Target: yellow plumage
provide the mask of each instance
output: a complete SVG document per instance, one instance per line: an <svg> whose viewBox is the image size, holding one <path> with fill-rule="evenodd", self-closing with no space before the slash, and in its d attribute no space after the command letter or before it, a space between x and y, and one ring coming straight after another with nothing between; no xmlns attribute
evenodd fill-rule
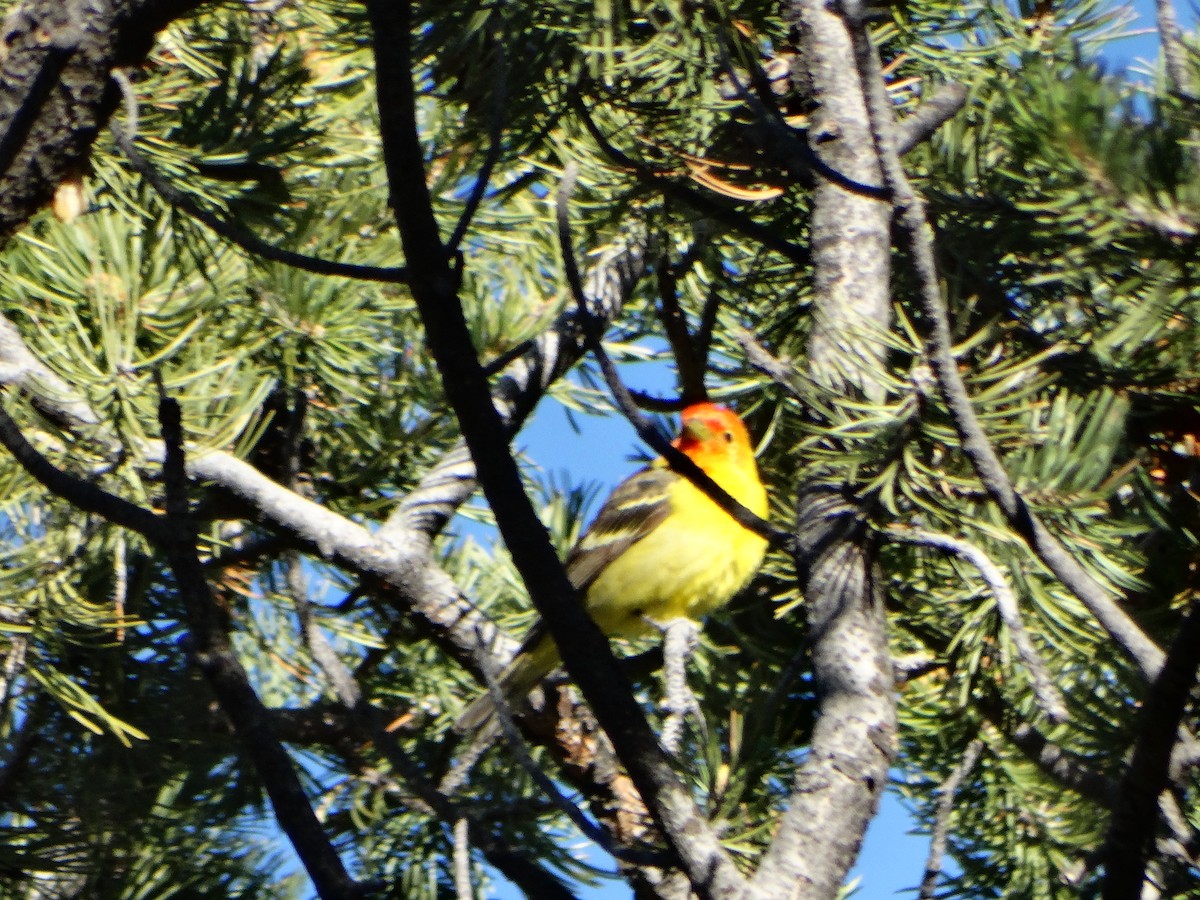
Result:
<svg viewBox="0 0 1200 900"><path fill-rule="evenodd" d="M663 623L682 617L698 619L727 602L748 582L761 563L767 542L741 525L690 482L667 468L661 459L619 484L569 556L566 565L571 582L584 593L586 607L599 628L607 635L633 636L647 632L651 621ZM681 433L674 443L736 500L761 517L766 517L769 503L758 473L749 437L738 415L723 407L705 402L683 411ZM553 639L539 626L535 628L499 681L506 695L514 698L527 691L561 662ZM485 694L466 709L455 725L461 732L477 728L493 713L490 697Z"/></svg>

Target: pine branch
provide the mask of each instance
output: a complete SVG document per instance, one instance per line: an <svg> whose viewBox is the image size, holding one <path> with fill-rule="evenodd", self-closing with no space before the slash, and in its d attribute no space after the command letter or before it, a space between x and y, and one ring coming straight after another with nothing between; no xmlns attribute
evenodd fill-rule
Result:
<svg viewBox="0 0 1200 900"><path fill-rule="evenodd" d="M429 783L418 766L410 760L388 728L382 711L368 701L354 675L338 656L321 631L307 597L308 591L299 556L292 554L288 561L287 576L288 589L296 606L304 639L316 663L331 685L349 721L349 731L372 744L405 782L425 812L458 830L459 823L473 834L481 851L492 865L503 871L512 871L511 879L529 895L566 898L571 897L560 882L544 868L512 848L504 839L487 831L474 817L467 814L446 792Z"/></svg>
<svg viewBox="0 0 1200 900"><path fill-rule="evenodd" d="M1119 646L1139 665L1145 678L1152 679L1163 663L1163 653L1040 521L1013 486L976 413L954 357L948 310L940 285L933 247L934 239L922 199L917 196L900 163L896 147L894 117L884 89L878 57L860 17L850 16L854 37L854 56L862 78L869 106L872 135L919 283L920 300L932 327L928 348L936 377L951 412L963 449L985 488L1003 512L1013 530L1025 540L1033 552L1068 589L1076 595Z"/></svg>
<svg viewBox="0 0 1200 900"><path fill-rule="evenodd" d="M160 392L160 419L165 450L163 472L168 539L158 541L168 559L186 612L190 638L190 654L204 674L265 787L280 827L288 836L322 900L364 897L367 887L354 881L347 873L337 851L330 842L304 792L295 766L273 729L270 714L257 696L221 624L222 614L214 600L198 556L189 510L180 408L177 402Z"/></svg>
<svg viewBox="0 0 1200 900"><path fill-rule="evenodd" d="M744 881L658 746L603 635L585 612L524 492L519 472L507 448L507 430L494 408L482 368L474 350L431 205L416 120L411 51L411 10L408 5L369 0L367 7L373 35L384 158L413 295L450 405L454 410L477 469L479 481L498 521L499 529L534 604L560 646L573 646L566 660L568 671L581 687L699 894L706 897L737 889Z"/></svg>
<svg viewBox="0 0 1200 900"><path fill-rule="evenodd" d="M1068 715L1062 695L1054 683L1021 618L1017 600L1000 569L983 550L967 541L947 535L921 529L896 527L888 529L887 533L892 539L940 548L960 556L976 568L991 592L1002 620L1008 629L1014 645L1029 674L1037 703L1052 722L1066 721Z"/></svg>
<svg viewBox="0 0 1200 900"><path fill-rule="evenodd" d="M235 219L222 217L204 208L189 195L173 185L155 169L136 147L133 136L136 125L136 102L132 85L123 73L114 72L114 82L120 85L126 101L126 114L129 130L110 122L110 130L115 142L130 164L161 197L167 203L208 227L215 233L241 248L253 256L315 274L386 283L403 283L408 279L404 267L389 268L321 259L276 246L260 238Z"/></svg>

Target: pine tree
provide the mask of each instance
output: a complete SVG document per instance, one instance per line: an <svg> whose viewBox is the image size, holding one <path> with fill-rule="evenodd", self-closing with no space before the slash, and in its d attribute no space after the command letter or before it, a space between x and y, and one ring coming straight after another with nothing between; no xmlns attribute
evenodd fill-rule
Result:
<svg viewBox="0 0 1200 900"><path fill-rule="evenodd" d="M1110 0L893 4L628 2L527 3L132 0L6 2L0 128L0 676L0 886L14 898L488 896L500 874L534 897L570 896L576 885L617 876L644 897L837 897L882 794L892 785L933 840L921 897L1197 896L1197 544L1200 60L1165 4L1159 10L1161 71L1109 72L1103 48L1133 25ZM562 484L515 448L534 408L557 403L579 417L627 411L654 456L673 412L705 396L735 406L749 423L772 496L770 555L750 587L706 622L686 671L700 711L681 717L665 695L659 640L605 642L571 604L560 559L596 508L597 483ZM573 652L498 739L473 741L452 726L539 615ZM673 397L623 396L619 376L647 358L677 373ZM611 877L577 852L581 833L617 860Z"/></svg>

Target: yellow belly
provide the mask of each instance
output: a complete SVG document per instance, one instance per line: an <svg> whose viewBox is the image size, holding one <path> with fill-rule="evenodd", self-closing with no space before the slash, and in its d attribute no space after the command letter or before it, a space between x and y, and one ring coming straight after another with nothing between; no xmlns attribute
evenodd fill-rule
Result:
<svg viewBox="0 0 1200 900"><path fill-rule="evenodd" d="M630 547L600 574L587 591L586 602L590 614L605 634L636 635L647 630L646 618L663 623L679 617L699 619L729 600L748 582L761 563L767 542L735 521L690 483L681 480L671 491L672 513L655 530ZM760 516L766 514L766 500L759 485L744 486L735 484L722 486Z"/></svg>

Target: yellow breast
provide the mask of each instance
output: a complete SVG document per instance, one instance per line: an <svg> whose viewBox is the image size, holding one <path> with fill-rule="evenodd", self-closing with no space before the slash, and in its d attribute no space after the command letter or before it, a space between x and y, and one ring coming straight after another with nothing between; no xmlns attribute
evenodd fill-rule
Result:
<svg viewBox="0 0 1200 900"><path fill-rule="evenodd" d="M671 513L653 531L626 550L598 576L587 591L587 607L601 629L608 634L636 635L647 630L646 617L661 623L680 617L698 619L731 599L757 571L766 550L766 541L742 526L682 476L670 488ZM715 481L751 511L764 518L767 513L767 495L753 467L704 466Z"/></svg>

